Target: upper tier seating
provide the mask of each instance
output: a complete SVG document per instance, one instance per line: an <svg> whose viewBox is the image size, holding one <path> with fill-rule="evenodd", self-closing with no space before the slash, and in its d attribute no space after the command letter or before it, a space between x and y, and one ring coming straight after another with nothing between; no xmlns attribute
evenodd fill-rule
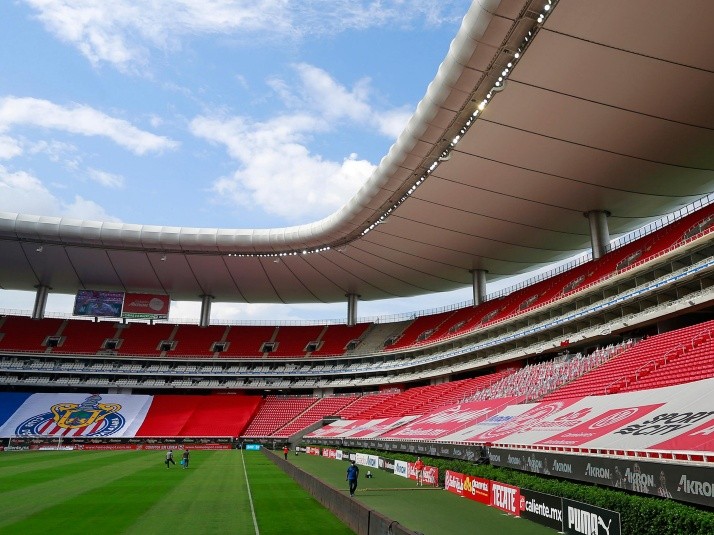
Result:
<svg viewBox="0 0 714 535"><path fill-rule="evenodd" d="M161 354L160 342L169 340L176 326L167 324L157 324L153 325L142 323L127 323L121 330L119 335L122 340L121 346L119 348L119 353L127 355L158 356Z"/></svg>
<svg viewBox="0 0 714 535"><path fill-rule="evenodd" d="M352 326L342 324L338 325L329 325L320 340L321 344L318 350L312 352L310 356L329 356L342 355L346 352L348 344L355 340L359 340L371 324L365 323Z"/></svg>
<svg viewBox="0 0 714 535"><path fill-rule="evenodd" d="M61 335L63 341L61 345L52 350L53 353L84 353L95 354L104 348L105 341L109 339L117 339L117 330L121 323L114 321L93 322L85 320L67 320Z"/></svg>
<svg viewBox="0 0 714 535"><path fill-rule="evenodd" d="M326 327L323 325L315 325L311 326L283 326L279 327L275 340L277 344L274 351L269 354L272 357L304 356L308 351L307 345L313 342L319 342L320 337Z"/></svg>
<svg viewBox="0 0 714 535"><path fill-rule="evenodd" d="M384 348L388 350L395 350L413 345L418 342L422 342L429 339L437 330L441 324L448 320L449 317L454 314L454 310L437 314L427 315L417 317L406 329L398 339L390 345Z"/></svg>
<svg viewBox="0 0 714 535"><path fill-rule="evenodd" d="M176 344L175 348L171 351L171 355L179 355L205 357L210 357L214 355L214 343L223 341L228 327L224 326L211 326L203 327L192 325L180 325L175 335Z"/></svg>
<svg viewBox="0 0 714 535"><path fill-rule="evenodd" d="M46 348L43 344L46 338L50 336L56 336L64 320L49 318L38 320L32 319L28 317L14 316L2 316L0 326L0 350L11 350L43 352Z"/></svg>
<svg viewBox="0 0 714 535"><path fill-rule="evenodd" d="M227 349L219 355L226 358L247 357L262 357L263 353L261 349L264 343L272 341L278 327L270 326L231 326L226 339L228 343Z"/></svg>

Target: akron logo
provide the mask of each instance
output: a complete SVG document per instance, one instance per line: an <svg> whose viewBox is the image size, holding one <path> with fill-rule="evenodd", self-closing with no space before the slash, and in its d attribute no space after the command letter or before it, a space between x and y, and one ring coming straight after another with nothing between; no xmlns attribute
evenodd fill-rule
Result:
<svg viewBox="0 0 714 535"><path fill-rule="evenodd" d="M119 404L110 404L100 403L102 398L98 395L90 395L81 404L73 403L59 403L52 406L49 412L31 417L20 424L14 432L18 435L64 435L75 429L74 436L109 436L120 430L125 424L125 418L118 412L123 407Z"/></svg>

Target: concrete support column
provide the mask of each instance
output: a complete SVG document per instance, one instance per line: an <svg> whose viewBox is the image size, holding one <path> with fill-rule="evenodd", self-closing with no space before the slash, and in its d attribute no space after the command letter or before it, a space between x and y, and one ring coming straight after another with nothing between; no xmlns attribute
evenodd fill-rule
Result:
<svg viewBox="0 0 714 535"><path fill-rule="evenodd" d="M205 294L200 296L202 300L201 307L200 317L199 322L199 326L206 327L210 325L210 314L212 301L214 298L214 296Z"/></svg>
<svg viewBox="0 0 714 535"><path fill-rule="evenodd" d="M610 239L607 218L612 214L605 210L590 210L583 215L588 218L590 231L592 254L594 259L600 258L606 254Z"/></svg>
<svg viewBox="0 0 714 535"><path fill-rule="evenodd" d="M51 288L48 286L40 284L34 287L37 289L32 314L32 319L43 319L45 312L48 295Z"/></svg>
<svg viewBox="0 0 714 535"><path fill-rule="evenodd" d="M357 306L360 295L352 293L349 293L344 296L347 298L347 326L354 326L357 321Z"/></svg>
<svg viewBox="0 0 714 535"><path fill-rule="evenodd" d="M485 301L486 291L486 276L487 270L481 269L469 270L472 275L473 298L474 306L478 306Z"/></svg>

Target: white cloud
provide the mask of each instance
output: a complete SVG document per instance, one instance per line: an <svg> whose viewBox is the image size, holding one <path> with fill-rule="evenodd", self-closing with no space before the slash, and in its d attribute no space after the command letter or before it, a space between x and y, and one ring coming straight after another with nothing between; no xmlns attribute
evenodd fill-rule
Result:
<svg viewBox="0 0 714 535"><path fill-rule="evenodd" d="M33 126L87 136L102 136L110 139L119 145L139 155L149 152L158 152L176 147L177 143L165 137L141 130L125 120L109 116L93 108L83 105L62 106L46 100L31 98L5 97L0 99L0 133L10 131L13 127L24 126Z"/></svg>
<svg viewBox="0 0 714 535"><path fill-rule="evenodd" d="M141 2L134 0L25 0L37 12L37 17L51 33L61 40L74 46L95 65L106 61L124 71L137 71L136 66L147 62L151 47L166 50L180 50L182 37L202 35L230 35L244 39L282 42L286 39L298 39L311 34L336 34L345 30L390 26L406 27L416 23L427 26L436 26L446 21L454 21L463 16L468 3L464 0L385 0L378 2L371 0L303 0L296 2L281 0L154 0Z"/></svg>
<svg viewBox="0 0 714 535"><path fill-rule="evenodd" d="M23 150L19 142L15 139L11 137L7 136L0 136L0 160L4 160L11 159L18 156L22 154Z"/></svg>
<svg viewBox="0 0 714 535"><path fill-rule="evenodd" d="M19 213L38 214L45 216L57 216L104 221L120 221L115 217L109 215L104 208L94 202L77 195L70 202L58 198L47 189L38 178L24 171L13 172L0 165L0 211Z"/></svg>
<svg viewBox="0 0 714 535"><path fill-rule="evenodd" d="M226 145L229 154L239 162L240 168L231 175L217 180L212 187L220 201L248 206L257 205L268 213L281 216L292 222L306 218L314 220L326 215L338 208L357 191L374 169L372 164L353 155L340 162L328 161L310 152L304 141L310 132L325 128L324 122L303 115L282 118L264 123L252 124L240 118L226 119L200 117L191 122L191 128L194 135Z"/></svg>
<svg viewBox="0 0 714 535"><path fill-rule="evenodd" d="M124 185L124 179L122 176L91 168L87 169L87 175L89 179L103 186L110 188L122 188Z"/></svg>
<svg viewBox="0 0 714 535"><path fill-rule="evenodd" d="M325 71L307 64L294 65L297 81L273 78L267 83L292 112L261 122L254 122L245 117L201 116L194 118L190 125L191 132L196 136L225 146L228 153L240 165L236 171L217 180L212 188L220 202L260 208L268 213L280 216L291 222L319 219L336 210L355 194L375 169L375 165L353 153L339 161L329 160L311 151L309 146L313 136L344 128L358 128L381 132L393 138L402 130L411 114L402 108L382 111L369 104L372 96L368 79L359 80L351 89L341 85Z"/></svg>
<svg viewBox="0 0 714 535"><path fill-rule="evenodd" d="M396 109L390 110L381 113L375 114L374 119L379 132L388 137L394 138L396 139L403 130L414 112L415 111L404 107Z"/></svg>

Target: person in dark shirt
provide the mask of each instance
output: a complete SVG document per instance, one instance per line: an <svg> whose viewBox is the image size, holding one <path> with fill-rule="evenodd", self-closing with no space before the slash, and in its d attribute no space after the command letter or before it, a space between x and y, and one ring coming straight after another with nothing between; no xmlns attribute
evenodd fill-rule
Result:
<svg viewBox="0 0 714 535"><path fill-rule="evenodd" d="M348 481L349 485L350 496L353 497L356 490L358 481L359 469L356 464L353 460L347 470L347 476L346 480Z"/></svg>
<svg viewBox="0 0 714 535"><path fill-rule="evenodd" d="M189 465L189 456L190 456L188 448L186 448L183 453L182 456L182 464L184 469L187 469Z"/></svg>

